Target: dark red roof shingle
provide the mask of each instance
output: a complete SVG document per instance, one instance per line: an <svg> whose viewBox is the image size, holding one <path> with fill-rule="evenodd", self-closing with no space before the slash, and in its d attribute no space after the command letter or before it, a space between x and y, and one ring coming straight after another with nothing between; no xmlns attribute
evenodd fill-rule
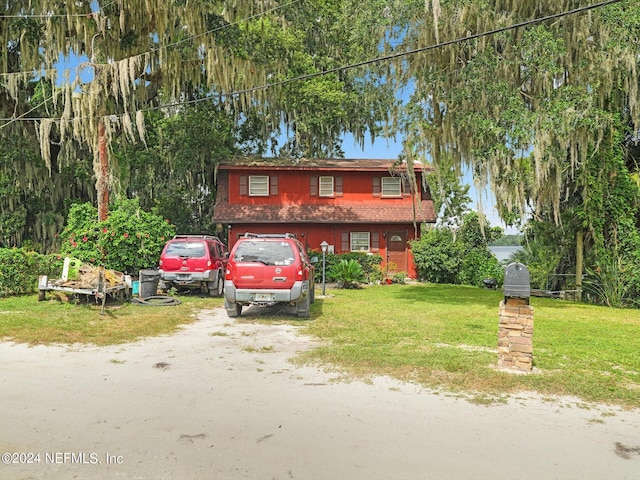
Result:
<svg viewBox="0 0 640 480"><path fill-rule="evenodd" d="M228 223L248 222L277 223L293 222L304 223L392 223L434 222L436 218L432 201L422 201L414 210L413 206L404 204L390 205L257 205L240 204L232 205L224 202L216 206L214 217L215 222Z"/></svg>

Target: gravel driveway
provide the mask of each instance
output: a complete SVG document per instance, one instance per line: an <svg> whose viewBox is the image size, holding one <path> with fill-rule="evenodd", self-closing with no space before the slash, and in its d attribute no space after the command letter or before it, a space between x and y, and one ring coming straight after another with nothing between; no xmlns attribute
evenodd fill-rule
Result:
<svg viewBox="0 0 640 480"><path fill-rule="evenodd" d="M117 346L31 346L0 342L0 454L0 479L285 479L347 479L351 480L454 479L640 479L640 412L584 404L573 399L542 400L530 395L496 406L478 406L456 396L382 378L370 382L348 381L341 374L312 367L296 367L288 361L297 352L315 345L289 325L262 325L242 316L238 322L228 319L222 307L200 313L199 319L173 335Z"/></svg>

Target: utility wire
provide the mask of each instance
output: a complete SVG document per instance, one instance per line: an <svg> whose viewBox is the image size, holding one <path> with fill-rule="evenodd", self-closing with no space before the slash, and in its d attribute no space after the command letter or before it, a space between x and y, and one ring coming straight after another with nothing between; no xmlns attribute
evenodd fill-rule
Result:
<svg viewBox="0 0 640 480"><path fill-rule="evenodd" d="M77 14L26 14L4 15L0 15L0 18L18 18L22 19L27 18L56 18L79 17L92 17L95 12L87 12L89 13Z"/></svg>
<svg viewBox="0 0 640 480"><path fill-rule="evenodd" d="M624 0L607 0L607 1L578 8L568 11L555 14L484 32L407 51L391 54L360 62L300 76L284 80L242 90L226 93L221 93L220 96L235 96L287 84L292 82L309 79L329 74L395 59L444 47L504 32L563 17L572 15L623 1Z"/></svg>
<svg viewBox="0 0 640 480"><path fill-rule="evenodd" d="M115 0L103 6L102 6L100 10L97 10L85 13L75 14L20 14L4 15L0 15L0 18L50 18L83 17L91 17L95 14L100 12L102 8L103 9L117 2Z"/></svg>
<svg viewBox="0 0 640 480"><path fill-rule="evenodd" d="M45 120L48 118L22 118L42 106L52 99L54 97L49 97L28 111L15 118L4 118L0 120L8 122L0 125L0 129L5 127L17 121L39 121ZM53 120L60 120L58 119L50 119Z"/></svg>
<svg viewBox="0 0 640 480"><path fill-rule="evenodd" d="M316 72L258 86L226 93L222 92L215 96L220 97L232 97L255 92L292 83L373 64L413 55L480 38L524 27L567 16L573 15L624 1L625 0L608 0L603 2L582 7L571 10L534 19L476 34L419 48L387 55L352 64L344 65L320 72ZM178 102L142 109L142 111L151 111L193 104L205 101L211 101L211 96L188 101ZM24 118L8 119L1 119L1 121L14 120L31 121L44 120L48 118ZM60 118L51 120L64 120ZM1 128L8 124L2 124ZM70 121L73 119L64 119Z"/></svg>
<svg viewBox="0 0 640 480"><path fill-rule="evenodd" d="M208 35L232 26L238 25L244 22L254 19L300 2L300 0L292 0L289 2L266 10L260 13L257 13L246 18L220 26L216 28L173 43L165 45L141 54L139 55L145 55L143 54L154 52L165 49L188 42L197 38Z"/></svg>
<svg viewBox="0 0 640 480"><path fill-rule="evenodd" d="M292 0L289 2L250 16L237 21L226 24L216 28L171 44L166 45L137 55L136 56L144 55L165 49L191 41L195 39L242 23L262 16L275 11L289 6L299 2L301 0ZM52 95L37 106L15 118L5 119L0 119L0 121L10 120L8 122L0 126L2 128L16 121L42 121L46 118L23 118L31 112L53 98ZM0 15L0 18L23 18L27 17L49 18L51 15ZM92 17L94 13L100 12L99 10L88 14L68 15L81 17L86 16ZM4 74L0 73L0 75L14 75L23 73L30 74L34 72L13 72ZM102 7L107 7L115 3L115 0ZM61 121L64 119L58 118L49 119L56 121ZM67 15L53 15L56 17L64 17ZM75 117L75 119L82 119L82 117Z"/></svg>
<svg viewBox="0 0 640 480"><path fill-rule="evenodd" d="M290 2L277 6L230 23L225 24L215 28L170 44L160 46L135 55L129 58L141 56L160 51L189 42L193 40L243 23L290 6L302 0L291 0ZM27 18L34 17L38 18L61 17L66 17L66 15L8 15L4 16L0 15L0 18ZM73 17L93 17L93 14L100 13L100 10L87 14L69 15ZM9 73L0 73L2 75L29 74L33 72L11 72ZM112 2L102 7L104 8L116 2Z"/></svg>

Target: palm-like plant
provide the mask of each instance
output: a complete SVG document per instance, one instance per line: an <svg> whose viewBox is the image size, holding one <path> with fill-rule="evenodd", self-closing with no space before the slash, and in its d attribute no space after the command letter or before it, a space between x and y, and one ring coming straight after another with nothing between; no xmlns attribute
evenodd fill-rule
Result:
<svg viewBox="0 0 640 480"><path fill-rule="evenodd" d="M350 259L352 260L342 260L331 268L329 273L331 277L335 279L342 288L357 288L359 282L363 281L364 277L364 271L361 265L356 260Z"/></svg>

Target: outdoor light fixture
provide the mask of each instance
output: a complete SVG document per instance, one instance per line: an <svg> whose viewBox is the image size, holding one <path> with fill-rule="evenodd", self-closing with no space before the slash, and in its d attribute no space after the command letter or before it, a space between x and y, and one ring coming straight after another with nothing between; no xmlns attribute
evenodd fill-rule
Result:
<svg viewBox="0 0 640 480"><path fill-rule="evenodd" d="M326 267L326 254L329 246L327 242L323 240L320 244L323 256L323 261L322 282L322 294L324 297L325 293L326 284L325 280L326 276L325 277Z"/></svg>

